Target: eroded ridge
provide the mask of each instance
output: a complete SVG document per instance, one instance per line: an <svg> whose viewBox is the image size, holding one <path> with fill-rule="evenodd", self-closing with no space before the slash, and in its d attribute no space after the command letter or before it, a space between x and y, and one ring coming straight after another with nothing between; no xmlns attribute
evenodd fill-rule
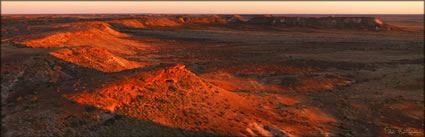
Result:
<svg viewBox="0 0 425 137"><path fill-rule="evenodd" d="M112 54L106 50L102 48L96 47L83 47L79 48L65 49L48 53L58 58L72 63L75 64L94 69L105 72L116 72L121 71L126 69L130 69L142 67L144 66L144 64L139 62L129 61L118 56L116 56Z"/></svg>
<svg viewBox="0 0 425 137"><path fill-rule="evenodd" d="M147 71L138 71L134 74L124 76L115 83L107 84L103 87L88 91L79 92L65 97L82 104L89 104L107 110L132 117L151 120L164 125L197 131L202 131L215 134L246 136L293 135L291 136L306 135L329 135L327 129L322 129L337 121L317 108L305 106L301 109L294 109L290 107L278 109L271 109L284 105L291 106L301 102L300 97L272 96L261 97L257 95L248 93L237 93L228 91L206 82L185 68L185 66L179 64L174 66L162 67Z"/></svg>

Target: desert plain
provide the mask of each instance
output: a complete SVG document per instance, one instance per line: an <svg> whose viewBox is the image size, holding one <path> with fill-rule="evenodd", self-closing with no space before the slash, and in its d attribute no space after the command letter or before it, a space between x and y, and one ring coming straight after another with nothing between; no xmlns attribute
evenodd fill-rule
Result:
<svg viewBox="0 0 425 137"><path fill-rule="evenodd" d="M1 135L6 137L25 136L215 136L277 136L281 137L318 136L424 136L424 24L423 15L352 15L348 16L302 15L182 15L95 14L91 15L1 15L1 70L2 120Z"/></svg>

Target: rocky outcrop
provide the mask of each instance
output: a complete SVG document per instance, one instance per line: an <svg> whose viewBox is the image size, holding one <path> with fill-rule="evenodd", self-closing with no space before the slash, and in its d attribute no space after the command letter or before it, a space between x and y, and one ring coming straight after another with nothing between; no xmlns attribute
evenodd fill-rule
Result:
<svg viewBox="0 0 425 137"><path fill-rule="evenodd" d="M77 91L63 96L68 99L81 104L86 104L122 115L142 119L147 119L162 125L195 131L200 131L215 134L234 136L259 136L288 135L292 136L305 135L317 136L326 135L327 132L317 127L327 127L322 123L334 123L335 119L314 108L303 108L303 111L312 113L310 118L304 119L305 114L300 114L298 110L287 109L288 113L293 113L289 116L280 114L284 112L268 109L276 106L271 104L283 104L291 106L301 101L295 97L277 96L258 96L254 94L230 92L206 81L190 71L180 64L172 65L166 65L164 64L150 68L136 69L114 73L108 73L102 79L97 81L89 80L82 80L81 83L97 86L83 91ZM284 123L276 121L276 119L294 119L298 123ZM315 126L306 127L304 123ZM282 130L280 127L286 127Z"/></svg>

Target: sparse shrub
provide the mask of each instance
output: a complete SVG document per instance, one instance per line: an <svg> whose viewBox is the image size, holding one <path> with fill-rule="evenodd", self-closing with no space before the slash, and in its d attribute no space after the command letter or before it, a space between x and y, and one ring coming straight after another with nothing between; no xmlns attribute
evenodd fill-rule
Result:
<svg viewBox="0 0 425 137"><path fill-rule="evenodd" d="M117 120L121 120L123 117L121 115L117 115L113 118L109 119L104 122L104 125L107 126L112 126L115 122Z"/></svg>
<svg viewBox="0 0 425 137"><path fill-rule="evenodd" d="M77 104L77 102L73 100L68 100L73 104Z"/></svg>
<svg viewBox="0 0 425 137"><path fill-rule="evenodd" d="M86 107L85 105L85 110L88 112L92 112L96 110L96 107L88 105Z"/></svg>
<svg viewBox="0 0 425 137"><path fill-rule="evenodd" d="M24 105L23 108L24 110L28 110L33 108L33 106L29 105Z"/></svg>
<svg viewBox="0 0 425 137"><path fill-rule="evenodd" d="M137 94L136 99L143 99L144 96L142 95L138 95Z"/></svg>
<svg viewBox="0 0 425 137"><path fill-rule="evenodd" d="M116 115L115 118L116 120L120 120L123 119L123 116L119 115Z"/></svg>
<svg viewBox="0 0 425 137"><path fill-rule="evenodd" d="M35 96L31 97L31 103L35 103L39 100L38 96Z"/></svg>
<svg viewBox="0 0 425 137"><path fill-rule="evenodd" d="M169 86L168 89L170 91L176 91L176 88L172 86Z"/></svg>
<svg viewBox="0 0 425 137"><path fill-rule="evenodd" d="M4 134L7 133L7 128L6 127L2 125L1 128L1 136L2 136L6 135Z"/></svg>
<svg viewBox="0 0 425 137"><path fill-rule="evenodd" d="M18 77L19 82L20 81L24 80L24 78L22 77Z"/></svg>

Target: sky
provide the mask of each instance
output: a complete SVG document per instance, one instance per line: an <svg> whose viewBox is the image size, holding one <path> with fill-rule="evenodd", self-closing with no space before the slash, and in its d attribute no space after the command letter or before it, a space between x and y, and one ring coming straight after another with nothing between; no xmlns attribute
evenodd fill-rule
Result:
<svg viewBox="0 0 425 137"><path fill-rule="evenodd" d="M231 2L217 1L155 1L71 1L28 1L24 2L20 1L1 1L1 14L57 14L112 13L155 13L188 14L424 14L424 1L322 1L318 2L298 1L269 1L265 2L255 1L235 1Z"/></svg>

